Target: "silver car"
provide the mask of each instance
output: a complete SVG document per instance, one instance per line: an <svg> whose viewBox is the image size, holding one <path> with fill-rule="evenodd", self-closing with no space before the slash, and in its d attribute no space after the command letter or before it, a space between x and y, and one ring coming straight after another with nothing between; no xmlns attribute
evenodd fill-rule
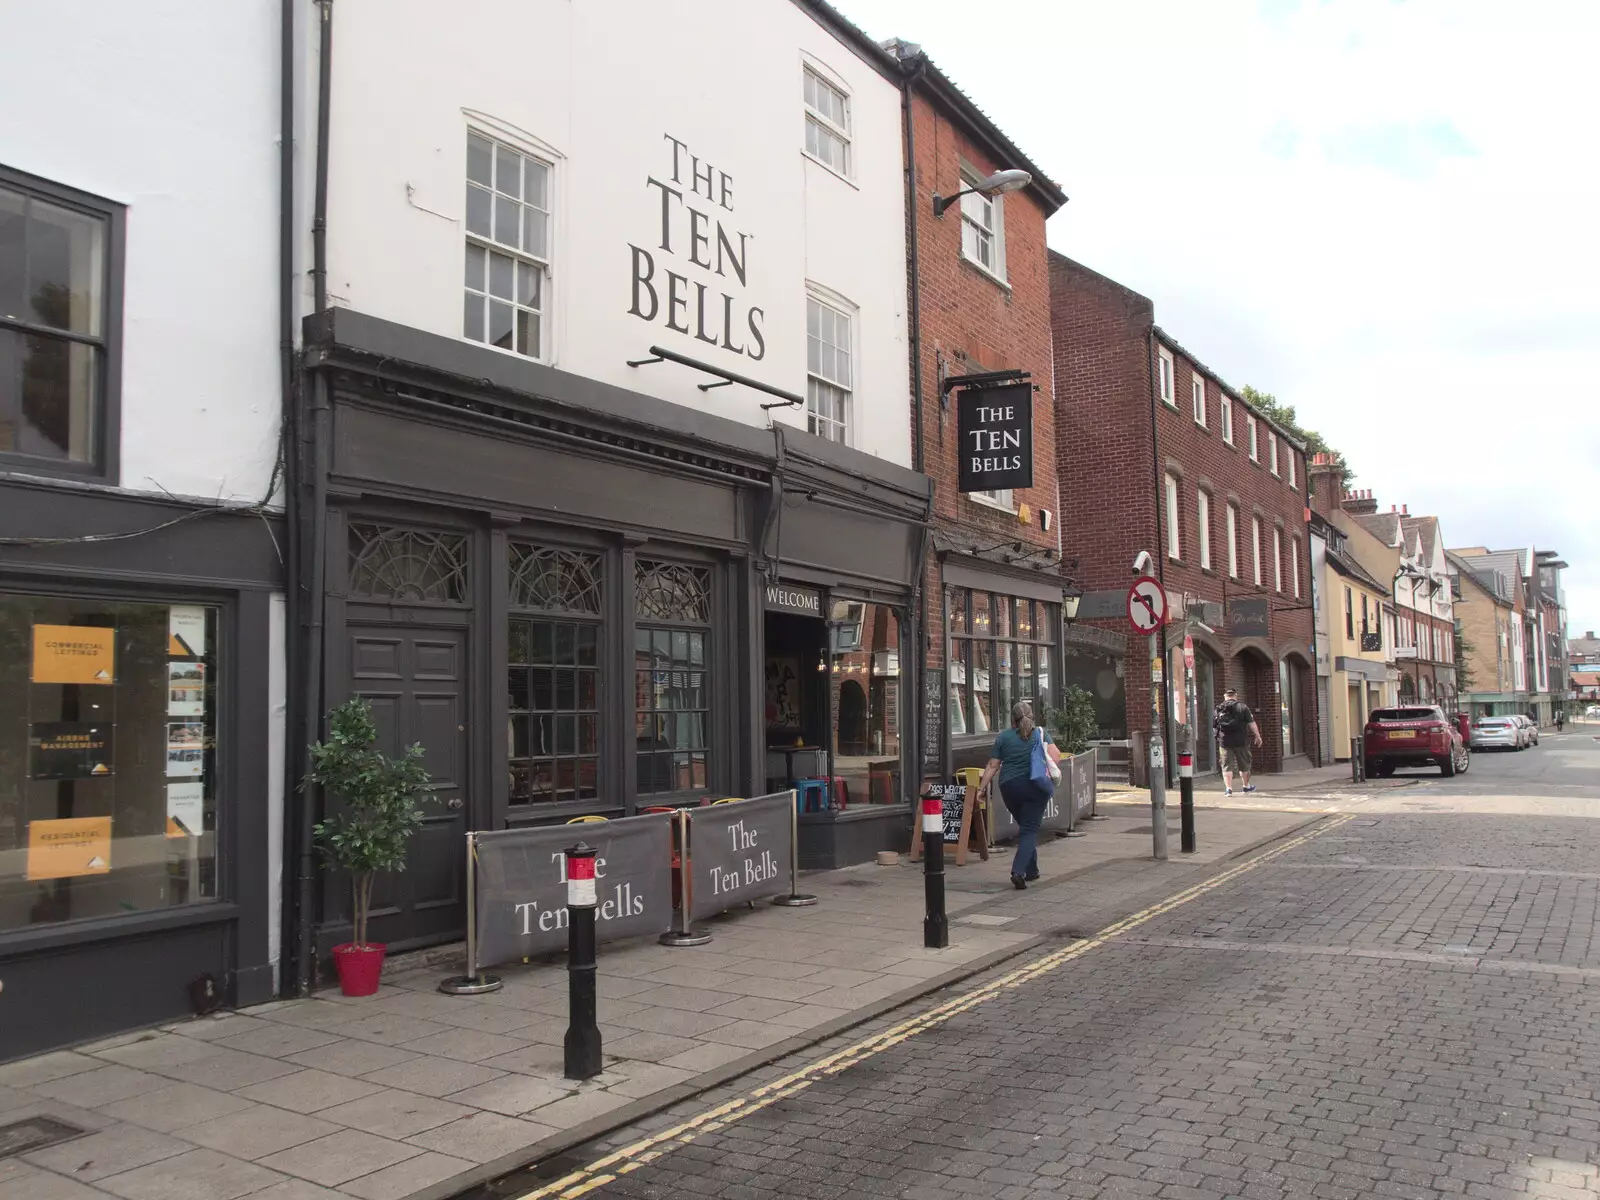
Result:
<svg viewBox="0 0 1600 1200"><path fill-rule="evenodd" d="M1480 717L1474 721L1471 730L1471 748L1475 750L1494 748L1520 751L1525 744L1525 734L1513 717Z"/></svg>
<svg viewBox="0 0 1600 1200"><path fill-rule="evenodd" d="M1522 714L1517 714L1512 719L1516 720L1522 728L1526 745L1537 746L1539 742L1539 729L1537 723L1527 716Z"/></svg>

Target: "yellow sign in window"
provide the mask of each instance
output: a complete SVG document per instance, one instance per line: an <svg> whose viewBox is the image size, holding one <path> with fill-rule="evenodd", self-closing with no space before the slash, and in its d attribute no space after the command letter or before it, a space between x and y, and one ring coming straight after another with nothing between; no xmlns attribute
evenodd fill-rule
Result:
<svg viewBox="0 0 1600 1200"><path fill-rule="evenodd" d="M35 624L33 628L32 682L39 684L76 684L109 685L115 682L115 630L111 628Z"/></svg>
<svg viewBox="0 0 1600 1200"><path fill-rule="evenodd" d="M30 821L26 878L30 880L44 880L110 873L111 867L112 817L104 816Z"/></svg>

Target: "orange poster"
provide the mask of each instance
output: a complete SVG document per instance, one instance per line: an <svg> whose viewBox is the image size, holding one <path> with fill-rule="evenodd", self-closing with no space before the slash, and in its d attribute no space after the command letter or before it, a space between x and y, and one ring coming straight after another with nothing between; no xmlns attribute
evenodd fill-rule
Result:
<svg viewBox="0 0 1600 1200"><path fill-rule="evenodd" d="M114 654L115 632L113 628L35 624L33 628L33 645L32 682L40 684L113 684L115 671Z"/></svg>
<svg viewBox="0 0 1600 1200"><path fill-rule="evenodd" d="M112 817L106 816L36 821L30 822L26 879L43 880L110 873Z"/></svg>

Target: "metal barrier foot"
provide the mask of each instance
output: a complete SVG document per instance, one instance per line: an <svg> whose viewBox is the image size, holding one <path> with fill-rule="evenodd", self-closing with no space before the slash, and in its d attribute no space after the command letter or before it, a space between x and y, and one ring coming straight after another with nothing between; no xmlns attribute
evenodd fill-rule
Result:
<svg viewBox="0 0 1600 1200"><path fill-rule="evenodd" d="M713 936L709 931L691 929L680 931L669 931L659 936L659 943L665 946L678 947L688 947L705 945L713 941Z"/></svg>
<svg viewBox="0 0 1600 1200"><path fill-rule="evenodd" d="M450 995L475 995L486 994L501 990L504 982L500 976L481 974L476 976L458 976L445 979L437 986L440 992Z"/></svg>
<svg viewBox="0 0 1600 1200"><path fill-rule="evenodd" d="M789 907L804 907L818 904L818 899L815 895L794 893L789 895L774 897L771 902L774 906Z"/></svg>

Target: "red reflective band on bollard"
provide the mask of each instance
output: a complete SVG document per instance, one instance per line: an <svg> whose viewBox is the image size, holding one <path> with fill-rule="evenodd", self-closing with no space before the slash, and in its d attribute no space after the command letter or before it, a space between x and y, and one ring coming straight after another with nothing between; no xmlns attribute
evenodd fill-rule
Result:
<svg viewBox="0 0 1600 1200"><path fill-rule="evenodd" d="M924 797L922 801L922 829L924 833L942 833L944 828L942 801L936 797Z"/></svg>
<svg viewBox="0 0 1600 1200"><path fill-rule="evenodd" d="M1192 754L1186 753L1180 753L1179 758L1180 778L1191 778L1193 775L1193 758Z"/></svg>
<svg viewBox="0 0 1600 1200"><path fill-rule="evenodd" d="M595 852L577 853L569 851L567 855L568 907L593 907L597 905L596 862Z"/></svg>

